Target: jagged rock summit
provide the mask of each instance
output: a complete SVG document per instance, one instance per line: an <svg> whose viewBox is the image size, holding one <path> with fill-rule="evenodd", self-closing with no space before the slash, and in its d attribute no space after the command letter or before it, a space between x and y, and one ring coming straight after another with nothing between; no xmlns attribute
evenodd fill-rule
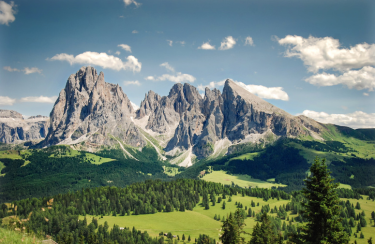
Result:
<svg viewBox="0 0 375 244"><path fill-rule="evenodd" d="M219 90L206 88L204 97L202 98L196 88L187 83L174 85L168 96L162 97L151 91L146 95L137 113L137 117L144 129L157 135L163 135L168 140L163 142L167 154L174 155L186 151L188 155L195 155L200 159L227 150L229 146L245 143L264 143L267 138L272 141L280 137L296 137L300 135L319 133L321 126L314 121L301 117L291 115L256 96L238 85L233 81L228 79L225 83L222 95ZM190 161L182 164L190 164Z"/></svg>
<svg viewBox="0 0 375 244"><path fill-rule="evenodd" d="M58 144L76 144L84 141L92 144L92 146L111 145L118 140L134 147L141 147L146 145L145 141L141 135L138 129L132 121L135 114L132 104L120 86L105 82L103 72L98 75L96 70L91 67L82 67L76 74L72 74L69 78L64 89L61 91L50 115L50 122L49 133L41 146L48 146Z"/></svg>
<svg viewBox="0 0 375 244"><path fill-rule="evenodd" d="M59 144L84 145L98 150L103 146L119 145L128 157L136 158L136 153L128 151L137 148L142 152L142 148L148 145L154 148L161 159L166 159L167 154L172 157L171 162L184 166L191 166L195 158L215 157L236 151L237 146L245 143L266 144L274 141L281 137L297 137L301 135L310 135L318 138L322 128L320 124L304 116L293 116L256 96L229 79L226 81L222 92L216 89L205 89L205 96L201 96L196 88L188 83L182 84L178 83L173 86L167 96L161 96L152 91L147 92L137 111L120 86L105 82L103 73L98 74L93 67L82 67L77 73L70 76L64 89L61 91L50 115L48 133L44 141L38 145L43 147ZM15 113L6 116L21 117Z"/></svg>
<svg viewBox="0 0 375 244"><path fill-rule="evenodd" d="M38 140L44 139L48 131L49 117L40 116L30 117L26 119L23 118L22 114L12 110L0 110L0 142L7 143L17 143L25 141Z"/></svg>

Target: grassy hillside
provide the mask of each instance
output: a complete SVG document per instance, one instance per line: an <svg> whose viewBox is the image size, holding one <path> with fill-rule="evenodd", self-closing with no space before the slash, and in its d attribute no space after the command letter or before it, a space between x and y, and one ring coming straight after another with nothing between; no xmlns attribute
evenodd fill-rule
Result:
<svg viewBox="0 0 375 244"><path fill-rule="evenodd" d="M134 227L139 230L146 231L152 236L158 236L160 232L166 233L170 232L174 235L179 235L180 239L183 234L187 237L190 235L193 241L201 234L206 234L217 240L221 232L222 222L214 219L214 215L220 215L221 219L237 209L236 202L242 203L244 207L250 208L258 214L264 205L269 205L270 209L278 208L290 202L289 200L283 200L271 199L266 202L261 198L234 195L231 202L226 201L226 208L222 210L222 204L218 203L214 206L210 205L210 209L206 210L200 204L191 211L182 212L158 213L150 215L110 216L97 216L85 215L89 222L93 217L98 219L98 223L103 225L106 220L110 227L115 224L121 227ZM370 224L371 211L375 211L375 202L371 200L366 200L366 196L363 196L364 199L359 200L342 198L343 201L349 200L354 206L360 202L361 210L355 210L357 215L364 211L368 225L361 230L366 239L360 239L358 233L358 238L353 237L356 232L356 228L352 228L353 234L351 237L351 242L357 241L358 244L367 243L367 239L371 237L375 240L375 227ZM248 217L245 221L246 225L244 229L247 233L252 233L252 230L257 222L255 217ZM281 220L281 223L286 222L287 226L290 223L297 226L302 224L291 219L296 218L299 214L293 214L289 211L285 220ZM251 207L251 201L253 201L260 206ZM270 213L271 216L276 217L276 213ZM251 240L248 234L246 240ZM81 215L79 219L85 219ZM288 217L290 221L287 221Z"/></svg>
<svg viewBox="0 0 375 244"><path fill-rule="evenodd" d="M125 158L121 149L104 150L95 154L87 152L78 151L74 150L68 146L56 146L45 149L23 150L19 151L13 150L0 151L0 165L2 174L0 177L0 203L30 197L38 197L71 191L89 187L94 187L110 185L122 186L123 187L132 183L142 181L149 179L168 179L169 175L163 174L162 164L158 161L154 162L151 160L144 162Z"/></svg>
<svg viewBox="0 0 375 244"><path fill-rule="evenodd" d="M26 233L21 233L18 231L1 228L0 229L0 243L15 244L27 244L38 243L42 243L42 240L38 238L33 235L25 234Z"/></svg>
<svg viewBox="0 0 375 244"><path fill-rule="evenodd" d="M207 181L213 182L220 183L224 185L237 185L241 187L245 187L247 188L252 187L261 188L282 187L286 187L286 185L273 183L274 179L270 179L266 181L255 179L248 175L235 175L237 174L231 175L229 174L224 171L214 171L210 173L206 173L201 179Z"/></svg>

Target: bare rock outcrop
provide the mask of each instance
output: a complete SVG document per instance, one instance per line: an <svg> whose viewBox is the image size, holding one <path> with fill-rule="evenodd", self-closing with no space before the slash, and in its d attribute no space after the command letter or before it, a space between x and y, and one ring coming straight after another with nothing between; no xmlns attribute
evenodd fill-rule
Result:
<svg viewBox="0 0 375 244"><path fill-rule="evenodd" d="M39 140L44 139L48 132L48 128L49 118L44 116L34 116L24 119L22 115L16 111L8 110L0 110L0 142L7 143L18 143L26 141Z"/></svg>
<svg viewBox="0 0 375 244"><path fill-rule="evenodd" d="M102 72L98 75L96 70L91 67L82 67L76 74L72 74L69 78L64 89L61 91L50 115L51 120L48 134L42 146L54 145L59 143L70 144L79 142L83 140L102 145L111 145L111 137L118 139L129 145L136 147L141 147L147 145L139 131L130 118L135 116L135 112L130 101L119 85L106 83Z"/></svg>
<svg viewBox="0 0 375 244"><path fill-rule="evenodd" d="M146 128L156 133L162 134L167 132L168 129L177 124L173 135L168 142L165 148L166 151L173 151L177 148L184 150L192 148L192 152L199 158L204 158L210 155L214 152L216 142L223 140L228 140L233 144L249 141L255 141L262 137L272 135L276 137L295 137L315 132L319 133L320 124L312 120L305 117L297 117L289 114L258 97L241 87L231 80L228 79L225 83L223 93L216 89L211 90L206 87L203 99L196 88L188 83L183 84L175 84L171 89L168 96L162 97L150 91L145 97L140 108L137 112L137 118L142 118L148 116Z"/></svg>

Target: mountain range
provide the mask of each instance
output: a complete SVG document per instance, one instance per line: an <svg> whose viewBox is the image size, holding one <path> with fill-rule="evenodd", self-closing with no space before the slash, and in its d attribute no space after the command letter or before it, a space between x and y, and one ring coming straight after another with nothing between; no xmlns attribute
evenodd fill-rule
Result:
<svg viewBox="0 0 375 244"><path fill-rule="evenodd" d="M196 88L188 83L182 84L177 82L170 90L168 96L161 96L152 91L147 93L139 108L135 108L120 86L105 82L103 71L98 74L94 67L82 67L77 73L69 76L65 88L61 90L49 117L37 116L24 119L21 114L14 111L0 110L0 141L6 143L13 143L34 140L41 140L35 147L45 147L64 144L71 145L76 149L94 152L106 148L117 147L123 150L125 157L137 159L133 152L137 150L142 152L142 148L147 147L153 148L158 154L160 160L168 160L172 163L187 167L192 165L194 161L209 158L214 158L239 151L248 144L265 146L276 141L280 138L308 138L319 141L324 141L323 134L328 132L327 126L302 115L294 116L276 107L253 94L231 80L227 78L222 92L216 89L211 90L207 87L203 97Z"/></svg>

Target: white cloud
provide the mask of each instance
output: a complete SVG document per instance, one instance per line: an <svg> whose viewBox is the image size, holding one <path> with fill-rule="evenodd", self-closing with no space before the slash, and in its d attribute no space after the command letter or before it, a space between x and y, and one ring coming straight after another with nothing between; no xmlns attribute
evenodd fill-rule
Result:
<svg viewBox="0 0 375 244"><path fill-rule="evenodd" d="M116 51L115 53L116 55L120 55L122 53L120 51Z"/></svg>
<svg viewBox="0 0 375 244"><path fill-rule="evenodd" d="M222 80L222 81L215 82L215 81L210 82L208 85L201 85L203 84L198 85L197 89L203 91L204 91L207 86L210 89L214 89L215 87L219 87L224 85L226 80Z"/></svg>
<svg viewBox="0 0 375 244"><path fill-rule="evenodd" d="M125 4L125 6L127 6L133 3L137 8L139 6L142 5L134 0L123 0Z"/></svg>
<svg viewBox="0 0 375 244"><path fill-rule="evenodd" d="M45 103L55 103L55 102L57 98L57 96L48 97L42 96L38 96L40 97L25 97L20 99L20 102L28 102Z"/></svg>
<svg viewBox="0 0 375 244"><path fill-rule="evenodd" d="M249 37L246 37L244 46L245 45L255 46L254 45L254 43L252 37L248 36Z"/></svg>
<svg viewBox="0 0 375 244"><path fill-rule="evenodd" d="M165 40L167 41L169 46L172 46L173 45L173 41L171 40Z"/></svg>
<svg viewBox="0 0 375 244"><path fill-rule="evenodd" d="M7 96L0 96L0 105L13 105L16 101L16 99L13 99Z"/></svg>
<svg viewBox="0 0 375 244"><path fill-rule="evenodd" d="M207 43L203 43L199 48L198 46L198 49L209 50L215 50L215 46L212 46L209 42L205 42Z"/></svg>
<svg viewBox="0 0 375 244"><path fill-rule="evenodd" d="M70 63L71 65L76 64L96 65L105 68L116 70L118 71L123 69L126 70L131 70L134 72L140 72L142 64L138 60L138 59L131 55L127 57L127 62L123 62L120 58L104 53L91 52L89 51L78 55L74 57L74 55L70 55L65 53L57 54L51 58L47 58L47 60L55 60L66 61Z"/></svg>
<svg viewBox="0 0 375 244"><path fill-rule="evenodd" d="M176 83L187 82L193 82L197 79L193 76L188 74L182 74L181 72L177 72L177 74L176 75L164 74L163 75L156 78L155 80L158 81L163 81L168 80Z"/></svg>
<svg viewBox="0 0 375 244"><path fill-rule="evenodd" d="M169 62L167 62L160 64L161 67L165 67L168 71L175 72L174 68L167 63Z"/></svg>
<svg viewBox="0 0 375 244"><path fill-rule="evenodd" d="M137 34L139 32L137 30L133 30L132 32L133 34Z"/></svg>
<svg viewBox="0 0 375 244"><path fill-rule="evenodd" d="M3 69L8 71L11 72L20 72L20 70L16 68L11 68L10 66L7 66L3 67Z"/></svg>
<svg viewBox="0 0 375 244"><path fill-rule="evenodd" d="M333 74L329 74L324 72L323 73L314 75L304 80L311 84L319 86L331 86L341 84L346 85L350 89L354 88L360 90L366 89L370 91L373 91L375 87L375 67L366 66L359 70L351 70L346 72L341 75L337 76Z"/></svg>
<svg viewBox="0 0 375 244"><path fill-rule="evenodd" d="M302 114L313 119L318 121L322 123L329 123L334 124L351 127L354 128L374 128L375 126L375 113L372 113L368 114L361 111L357 111L353 113L343 114L330 114L323 112L317 112L308 110L304 110Z"/></svg>
<svg viewBox="0 0 375 244"><path fill-rule="evenodd" d="M163 81L168 80L176 83L187 82L193 82L197 79L193 76L188 74L182 74L181 72L177 72L176 75L164 74L158 77L150 76L149 76L145 78L146 80L159 81Z"/></svg>
<svg viewBox="0 0 375 244"><path fill-rule="evenodd" d="M125 44L119 44L118 47L120 47L126 51L132 53L131 48L129 45Z"/></svg>
<svg viewBox="0 0 375 244"><path fill-rule="evenodd" d="M33 68L26 67L22 70L20 70L16 68L11 68L10 66L6 66L2 68L5 68L3 69L8 71L11 72L18 72L22 71L26 74L29 75L27 74L37 73L41 74L42 72L42 70L37 68L38 67L31 67Z"/></svg>
<svg viewBox="0 0 375 244"><path fill-rule="evenodd" d="M256 95L261 98L269 99L273 99L287 101L289 100L288 94L284 91L282 87L267 87L260 85L247 85L241 82L235 81L234 81L236 84L242 87L248 91Z"/></svg>
<svg viewBox="0 0 375 244"><path fill-rule="evenodd" d="M17 12L12 8L16 6L12 0L9 4L3 1L0 1L0 23L3 24L10 25L8 24L15 21L15 16L13 15Z"/></svg>
<svg viewBox="0 0 375 244"><path fill-rule="evenodd" d="M363 95L365 96L369 96L369 93L365 93L364 91Z"/></svg>
<svg viewBox="0 0 375 244"><path fill-rule="evenodd" d="M288 95L285 91L284 92L282 87L267 87L259 85L247 85L243 83L238 81L234 81L235 83L250 92L260 97L260 98L271 99L281 100L288 101L289 99ZM204 91L207 86L210 89L220 87L224 85L226 80L216 82L214 81L211 82L207 85L198 85L197 89L203 91Z"/></svg>
<svg viewBox="0 0 375 244"><path fill-rule="evenodd" d="M28 68L30 67L25 67L23 71L25 72L25 74L39 73L40 75L42 72L42 70L41 70L36 67Z"/></svg>
<svg viewBox="0 0 375 244"><path fill-rule="evenodd" d="M137 80L135 81L124 81L124 85L126 86L131 85L135 85L139 86L142 84Z"/></svg>
<svg viewBox="0 0 375 244"><path fill-rule="evenodd" d="M300 36L287 35L285 38L277 40L280 45L287 45L287 50L285 53L285 57L296 57L301 59L308 68L308 71L312 72L316 72L320 70L332 69L337 70L344 71L361 68L365 66L370 66L375 65L375 44L366 44L368 43L359 44L349 48L340 48L339 40L330 37L318 38L310 36L307 39Z"/></svg>
<svg viewBox="0 0 375 244"><path fill-rule="evenodd" d="M229 37L225 37L221 43L221 47L220 45L219 50L227 50L233 48L236 43L235 39L231 36L227 36Z"/></svg>
<svg viewBox="0 0 375 244"><path fill-rule="evenodd" d="M183 47L185 45L185 41L176 41L176 43L180 43Z"/></svg>
<svg viewBox="0 0 375 244"><path fill-rule="evenodd" d="M138 110L139 108L139 106L134 103L130 101L132 106L134 110Z"/></svg>

